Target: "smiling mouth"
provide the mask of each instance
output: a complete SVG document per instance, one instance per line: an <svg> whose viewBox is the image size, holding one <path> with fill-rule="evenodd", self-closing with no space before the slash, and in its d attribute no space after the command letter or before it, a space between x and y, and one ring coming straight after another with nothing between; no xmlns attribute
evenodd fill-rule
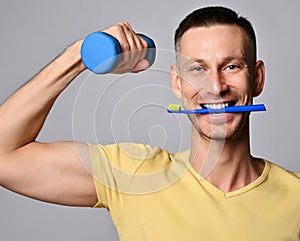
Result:
<svg viewBox="0 0 300 241"><path fill-rule="evenodd" d="M233 106L237 103L234 101L230 101L230 102L214 103L208 103L200 104L200 107L203 109L223 109L227 107Z"/></svg>

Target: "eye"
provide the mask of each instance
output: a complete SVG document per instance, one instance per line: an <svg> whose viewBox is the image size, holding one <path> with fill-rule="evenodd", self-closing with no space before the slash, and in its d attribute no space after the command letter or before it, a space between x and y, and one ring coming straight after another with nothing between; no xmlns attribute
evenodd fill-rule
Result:
<svg viewBox="0 0 300 241"><path fill-rule="evenodd" d="M192 66L190 70L193 72L199 72L205 70L200 66L194 66L193 68Z"/></svg>
<svg viewBox="0 0 300 241"><path fill-rule="evenodd" d="M230 71L233 70L240 69L240 66L232 64L233 65L228 65L225 69Z"/></svg>
<svg viewBox="0 0 300 241"><path fill-rule="evenodd" d="M233 73L240 71L242 68L242 66L238 64L230 64L226 66L225 65L224 71L228 72Z"/></svg>

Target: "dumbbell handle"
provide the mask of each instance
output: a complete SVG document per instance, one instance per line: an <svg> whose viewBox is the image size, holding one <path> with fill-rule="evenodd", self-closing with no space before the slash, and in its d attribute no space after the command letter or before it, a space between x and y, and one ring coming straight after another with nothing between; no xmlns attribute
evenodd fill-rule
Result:
<svg viewBox="0 0 300 241"><path fill-rule="evenodd" d="M88 35L84 40L81 47L81 57L84 64L88 69L95 73L99 74L103 74L111 72L117 67L122 58L121 54L122 50L121 46L119 42L116 38L111 35L104 32L95 32ZM146 58L151 65L154 63L156 51L155 50L155 45L154 41L150 38L143 34L137 34L141 37L146 41L148 45Z"/></svg>

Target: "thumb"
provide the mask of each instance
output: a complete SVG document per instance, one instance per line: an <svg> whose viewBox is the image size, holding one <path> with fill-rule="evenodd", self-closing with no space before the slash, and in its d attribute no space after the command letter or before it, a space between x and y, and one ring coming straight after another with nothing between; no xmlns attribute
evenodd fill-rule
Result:
<svg viewBox="0 0 300 241"><path fill-rule="evenodd" d="M132 72L135 73L142 71L150 67L150 63L147 61L149 60L143 59L139 61L133 69Z"/></svg>

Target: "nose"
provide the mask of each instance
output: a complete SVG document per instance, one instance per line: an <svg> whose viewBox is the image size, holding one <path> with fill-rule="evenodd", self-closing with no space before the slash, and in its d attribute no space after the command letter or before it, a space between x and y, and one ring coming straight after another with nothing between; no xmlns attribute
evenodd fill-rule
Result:
<svg viewBox="0 0 300 241"><path fill-rule="evenodd" d="M229 87L226 80L222 74L220 70L214 69L216 70L210 70L208 74L208 79L209 85L208 83L207 93L211 95L222 96L229 90Z"/></svg>

